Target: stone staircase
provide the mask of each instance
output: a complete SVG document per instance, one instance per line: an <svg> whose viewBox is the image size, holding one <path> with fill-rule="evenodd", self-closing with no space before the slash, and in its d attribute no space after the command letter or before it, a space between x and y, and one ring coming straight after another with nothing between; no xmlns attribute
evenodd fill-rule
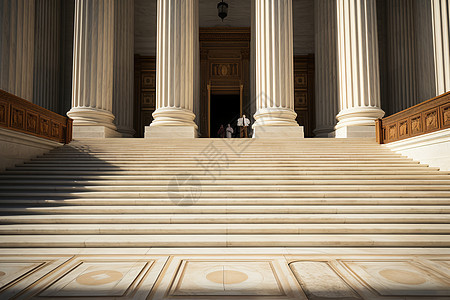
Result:
<svg viewBox="0 0 450 300"><path fill-rule="evenodd" d="M76 141L8 171L0 175L0 247L295 247L450 247L450 175L405 158L368 139L307 139L295 141L281 140L238 139L153 140L145 139L106 139Z"/></svg>

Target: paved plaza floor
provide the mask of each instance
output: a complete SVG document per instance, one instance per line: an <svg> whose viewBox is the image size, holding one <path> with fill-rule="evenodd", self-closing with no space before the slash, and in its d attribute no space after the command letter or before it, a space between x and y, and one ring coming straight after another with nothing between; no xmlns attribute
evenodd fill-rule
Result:
<svg viewBox="0 0 450 300"><path fill-rule="evenodd" d="M153 248L45 249L0 249L0 299L219 299L407 299L450 299L450 250L440 248L231 248Z"/></svg>

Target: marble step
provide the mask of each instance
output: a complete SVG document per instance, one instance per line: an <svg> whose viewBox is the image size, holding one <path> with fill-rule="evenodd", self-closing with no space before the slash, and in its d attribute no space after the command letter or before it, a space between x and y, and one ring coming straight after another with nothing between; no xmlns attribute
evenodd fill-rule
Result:
<svg viewBox="0 0 450 300"><path fill-rule="evenodd" d="M33 175L68 175L72 176L83 175L99 176L112 175L122 176L129 175L151 175L156 176L162 173L165 175L206 175L213 176L230 175L280 175L293 175L305 176L314 175L318 176L322 175L333 176L352 175L375 176L391 176L406 175L419 176L434 175L449 176L450 172L444 172L440 171L436 168L426 168L414 169L408 168L399 170L390 168L381 170L375 170L371 167L366 170L317 170L313 168L310 170L287 169L283 170L254 170L242 168L242 169L188 169L167 169L162 168L158 169L136 170L132 171L128 170L106 169L100 170L98 169L88 170L81 168L78 170L70 170L54 168L50 170L13 168L8 170L3 176L14 175L24 175L28 176Z"/></svg>
<svg viewBox="0 0 450 300"><path fill-rule="evenodd" d="M14 206L5 207L1 208L0 215L15 214L263 214L363 214L450 214L450 206L426 205L415 206L409 205L367 205L363 206L351 205L340 206L334 205L324 205L320 206L306 205L273 205L269 206L255 205L244 206L222 205L211 206L193 205L185 206L181 205L171 206L144 206L135 205L131 206L48 206L44 207Z"/></svg>
<svg viewBox="0 0 450 300"><path fill-rule="evenodd" d="M351 214L230 214L174 214L169 214L63 214L41 215L14 215L0 216L0 224L237 224L235 223L244 224L278 224L301 223L310 224L314 223L327 224L378 224L383 223L387 224L391 223L402 224L406 223L413 224L450 224L450 215L446 214Z"/></svg>
<svg viewBox="0 0 450 300"><path fill-rule="evenodd" d="M366 197L362 198L355 197L351 198L282 198L277 196L272 198L268 197L260 198L209 198L187 199L182 198L178 199L174 198L128 198L124 197L120 198L82 198L68 197L50 199L50 197L36 198L31 197L27 198L8 198L0 197L0 205L21 205L25 204L52 205L56 205L63 206L68 205L97 206L101 205L112 206L130 206L137 205L154 206L201 205L219 205L239 205L243 206L262 205L270 206L283 205L318 205L322 206L335 205L358 205L362 206L379 205L450 205L450 198L426 198L422 197L412 198L370 198Z"/></svg>
<svg viewBox="0 0 450 300"><path fill-rule="evenodd" d="M121 177L120 180L97 179L93 180L85 179L77 179L73 178L69 180L57 177L50 179L42 179L42 177L35 179L4 179L0 177L0 185L15 186L28 186L32 185L47 186L149 186L147 185L157 186L173 184L174 179L173 176L165 176L165 179L160 176L155 176L154 178L145 180L128 179ZM333 186L342 185L355 185L355 180L334 179L322 180L318 179L314 180L302 179L295 177L279 179L270 179L254 177L244 177L240 179L226 179L221 176L220 179L213 179L209 176L195 177L195 180L200 181L201 185L215 185L219 182L225 183L229 185L243 186L248 185L260 186L261 185L296 185L300 186L327 185ZM358 179L358 183L365 186L380 185L387 185L418 186L429 185L438 186L443 185L448 188L450 185L450 175L447 180L429 180L418 178L414 180L408 179L409 180L399 179L394 180L372 179ZM188 184L192 177L191 175L176 176L181 185L184 181Z"/></svg>
<svg viewBox="0 0 450 300"><path fill-rule="evenodd" d="M325 184L300 185L296 184L284 185L279 184L275 185L267 184L249 184L245 185L241 184L228 184L224 185L222 182L214 184L204 185L199 181L193 179L188 181L182 182L175 180L170 181L170 183L156 184L149 182L145 185L138 186L128 185L116 185L112 186L108 185L77 185L67 186L41 185L37 186L33 185L22 185L18 186L10 185L0 185L0 191L10 192L17 191L23 192L31 190L37 193L45 191L60 193L65 192L79 193L84 192L88 193L93 192L118 192L122 193L131 192L136 192L140 194L147 193L172 193L176 195L178 193L206 193L210 192L245 193L253 192L257 193L276 192L282 197L288 194L309 192L310 193L325 193L330 191L335 192L341 191L346 192L362 192L366 191L381 192L391 192L406 191L404 192L418 191L422 193L427 192L444 192L444 196L450 196L450 191L448 185L366 185L361 185Z"/></svg>
<svg viewBox="0 0 450 300"><path fill-rule="evenodd" d="M445 234L450 232L450 224L375 224L359 224L355 226L351 224L209 224L206 226L203 224L128 224L125 226L118 226L115 224L16 224L12 225L4 225L0 226L0 235L27 235L31 234L52 235L75 235L79 234L86 235L96 234L107 235L118 234L116 235L136 234L143 235L166 234L173 234L177 235L186 234L389 234Z"/></svg>
<svg viewBox="0 0 450 300"><path fill-rule="evenodd" d="M327 165L321 166L317 166L313 165L309 166L290 165L282 166L239 166L222 166L215 164L198 164L187 167L173 166L154 166L150 165L146 166L127 167L115 166L111 165L105 164L97 166L87 166L76 165L63 167L62 165L41 167L25 166L21 165L14 168L9 168L6 170L18 170L30 172L33 171L59 171L64 172L71 171L83 171L83 173L91 171L105 172L110 171L122 172L129 171L147 171L161 173L165 173L168 171L176 171L176 174L191 174L191 172L199 171L207 174L211 171L218 173L234 171L247 174L252 170L253 174L257 172L276 172L285 171L304 172L308 172L312 171L319 172L331 172L338 173L344 171L365 172L372 173L375 171L384 171L396 174L402 171L410 172L415 171L420 171L424 173L428 173L432 171L438 171L438 168L429 168L423 165L407 166L388 166L380 165L350 166L343 164L339 166L331 166Z"/></svg>
<svg viewBox="0 0 450 300"><path fill-rule="evenodd" d="M317 175L295 175L273 174L267 173L263 174L250 174L220 175L219 180L238 180L243 182L257 179L259 181L271 180L276 181L296 181L301 183L306 182L332 182L341 183L350 182L354 183L355 180L364 184L371 182L375 184L382 183L391 184L412 184L416 182L419 184L425 184L433 182L440 184L446 182L450 182L450 175L428 175L424 174L420 175L363 175L365 174L343 175L338 176L329 174ZM87 184L101 182L107 184L110 182L121 182L126 183L139 182L148 183L148 181L169 180L173 180L173 175L167 174L145 175L128 175L124 176L118 175L68 175L54 174L40 175L37 179L35 175L19 174L9 174L10 172L5 174L0 174L0 183L4 184L46 182L51 182L54 184L59 184L59 182L66 182L81 181ZM210 175L196 175L197 180L207 181L212 179ZM176 177L182 180L191 178L191 174L181 174Z"/></svg>
<svg viewBox="0 0 450 300"><path fill-rule="evenodd" d="M446 190L442 191L400 190L399 191L371 190L362 191L360 190L320 191L315 190L309 191L283 191L282 197L279 190L262 191L258 190L254 191L249 190L231 191L229 190L207 191L197 189L194 193L190 190L186 191L179 191L177 188L172 191L167 190L150 192L128 191L105 192L93 191L75 191L59 192L55 187L53 191L33 191L36 189L29 191L5 191L0 194L1 198L14 197L36 197L43 198L62 197L73 198L75 197L82 198L168 198L177 201L181 199L216 198L233 198L237 197L256 198L261 198L265 197L274 198L294 197L301 198L331 198L352 197L359 198L363 197L372 198L394 197L403 198L420 198L441 197L450 198L450 191Z"/></svg>
<svg viewBox="0 0 450 300"><path fill-rule="evenodd" d="M48 159L36 159L23 163L26 165L49 165L60 164L64 165L81 164L91 164L93 165L106 162L106 163L127 165L158 164L168 164L172 165L177 164L183 165L196 164L200 161L226 161L231 164L242 165L246 164L250 165L263 164L270 164L268 165L279 164L281 165L286 164L329 164L327 163L337 164L341 163L352 164L408 164L414 165L419 163L410 159L394 158L380 158L374 159L354 157L353 159L349 158L309 158L290 158L280 159L272 158L269 160L268 158L260 159L245 158L233 159L227 157L223 159L212 159L201 157L190 157L173 159L165 158L159 158L148 159L144 158L140 159L108 159L96 157L84 158L71 158Z"/></svg>
<svg viewBox="0 0 450 300"><path fill-rule="evenodd" d="M63 248L106 247L112 248L125 247L197 247L450 247L450 238L445 235L427 235L415 234L411 235L403 234L394 235L390 234L315 234L285 234L255 235L251 234L245 235L216 235L95 235L3 235L0 247L5 248L32 247L59 247Z"/></svg>
<svg viewBox="0 0 450 300"><path fill-rule="evenodd" d="M407 159L409 158L393 152L383 152L381 153L377 152L373 154L361 153L357 155L351 155L348 153L333 153L321 154L317 152L305 154L292 153L290 154L276 153L266 153L263 157L259 154L250 155L249 153L227 153L227 157L239 160L240 159L250 159L263 160L268 158L273 159L314 159L318 158L339 159L348 159L354 157L358 159L367 159L371 160L380 159L397 159L402 158ZM162 158L168 158L167 153L153 153L151 152L140 155L129 153L125 153L128 155L120 157L114 154L102 152L94 155L91 153L86 153L76 152L71 154L67 153L56 153L50 152L31 160L56 160L64 158L94 159L99 157L117 160L138 160L142 159L147 160L156 160ZM187 159L193 157L183 152L176 155L173 154L169 157L174 160L179 159Z"/></svg>

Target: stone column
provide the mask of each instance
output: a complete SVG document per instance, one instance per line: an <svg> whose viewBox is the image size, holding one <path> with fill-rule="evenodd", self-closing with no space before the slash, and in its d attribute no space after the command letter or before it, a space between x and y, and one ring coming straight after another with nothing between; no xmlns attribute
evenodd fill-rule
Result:
<svg viewBox="0 0 450 300"><path fill-rule="evenodd" d="M417 95L416 90L417 86L415 72L415 36L413 19L414 15L413 2L409 0L392 0L387 3L387 49L388 53L387 57L388 85L388 89L389 107L384 107L385 111L392 114L403 110L417 104Z"/></svg>
<svg viewBox="0 0 450 300"><path fill-rule="evenodd" d="M133 137L135 130L133 129L134 85L133 87L134 79L134 0L114 0L115 9L114 56L113 77L114 75L113 96L113 113L115 117L114 123L117 127L117 131L121 133L123 137Z"/></svg>
<svg viewBox="0 0 450 300"><path fill-rule="evenodd" d="M255 0L251 0L251 33L250 56L250 101L249 114L253 117L256 112L256 56L255 45L256 47L255 36L256 31L255 28ZM252 118L248 118L252 121Z"/></svg>
<svg viewBox="0 0 450 300"><path fill-rule="evenodd" d="M436 95L440 95L450 90L450 13L450 9L448 0L431 0L432 25L433 33L434 59L436 84Z"/></svg>
<svg viewBox="0 0 450 300"><path fill-rule="evenodd" d="M338 70L337 59L337 41L336 0L317 0L314 2L315 16L315 86L316 126L314 133L316 137L328 137L334 135L334 128L336 121L335 117L338 112L338 81L337 74Z"/></svg>
<svg viewBox="0 0 450 300"><path fill-rule="evenodd" d="M253 125L253 137L303 137L303 127L299 126L295 119L297 115L294 111L293 44L292 0L255 0L255 28L256 60L256 98L257 110L254 116L256 121Z"/></svg>
<svg viewBox="0 0 450 300"><path fill-rule="evenodd" d="M35 45L34 74L33 103L55 112L60 113L60 47L61 9L61 0L36 0Z"/></svg>
<svg viewBox="0 0 450 300"><path fill-rule="evenodd" d="M431 0L422 0L418 1L412 0L413 4L414 14L413 18L415 41L414 45L416 57L415 60L415 69L417 89L416 90L418 101L419 103L432 98L436 96L436 92L434 60L433 33L432 29L431 4Z"/></svg>
<svg viewBox="0 0 450 300"><path fill-rule="evenodd" d="M337 115L338 123L335 128L336 137L375 137L375 120L382 117L384 113L380 108L380 92L376 11L376 0L337 0L338 48L339 84L340 113Z"/></svg>
<svg viewBox="0 0 450 300"><path fill-rule="evenodd" d="M35 0L0 0L0 88L8 92L30 101L33 101L33 80L34 58L34 53L35 4Z"/></svg>
<svg viewBox="0 0 450 300"><path fill-rule="evenodd" d="M113 72L114 28L114 0L76 0L75 8L73 76L72 99L72 109L66 114L74 120L73 138L92 138L120 137L113 122L114 116L112 112Z"/></svg>
<svg viewBox="0 0 450 300"><path fill-rule="evenodd" d="M198 0L158 0L157 9L157 47L156 76L156 102L157 108L153 114L154 120L145 130L145 137L158 138L176 137L181 138L194 138L197 134L197 126L194 122L195 116L193 112L194 86L196 73L194 63L196 61L198 36Z"/></svg>

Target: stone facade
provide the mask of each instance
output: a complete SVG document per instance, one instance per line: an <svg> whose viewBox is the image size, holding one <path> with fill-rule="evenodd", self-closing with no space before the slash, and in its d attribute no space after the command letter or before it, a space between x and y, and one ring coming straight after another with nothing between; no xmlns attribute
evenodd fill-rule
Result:
<svg viewBox="0 0 450 300"><path fill-rule="evenodd" d="M292 128L294 137L303 137L302 129L296 124L292 97L292 55L315 53L315 119L314 132L317 137L331 137L374 136L374 121L385 113L389 115L450 90L449 43L449 8L446 0L347 0L325 1L301 0L277 1L249 0L240 2L230 1L230 15L223 25L252 27L249 74L251 106L248 110L255 118L255 136L267 136L256 133L264 126L269 137L272 129L278 134ZM159 8L166 5L172 9L152 15L152 6L156 9L157 0L147 1L104 0L78 0L50 5L45 1L33 0L12 1L2 0L0 5L3 16L0 26L2 35L0 68L5 71L0 74L0 88L59 113L66 113L74 119L74 138L90 136L105 137L133 136L136 111L133 107L133 54L148 54L153 46L157 57L157 94L155 119L148 131L154 132L169 124L171 133L186 131L186 136L195 137L199 118L204 118L199 107L199 80L200 56L198 46L198 26L218 26L215 8L210 10L207 1L189 1L184 4L176 0L160 0ZM173 130L175 125L189 127ZM73 13L76 18L66 18ZM144 21L144 16L152 17Z"/></svg>

